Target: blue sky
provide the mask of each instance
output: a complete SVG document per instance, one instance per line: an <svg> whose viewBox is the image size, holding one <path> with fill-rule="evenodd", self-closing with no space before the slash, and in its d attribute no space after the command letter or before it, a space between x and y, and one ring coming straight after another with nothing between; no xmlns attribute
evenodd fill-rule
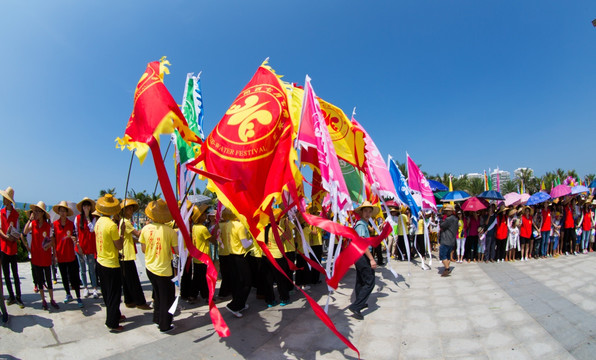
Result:
<svg viewBox="0 0 596 360"><path fill-rule="evenodd" d="M266 56L271 65L287 81L301 83L308 73L318 95L349 112L356 106L358 120L372 136L382 153L405 162L405 151L430 174L479 172L497 167L511 171L519 167L532 167L538 175L557 168L576 169L580 175L596 172L594 137L596 126L596 30L590 22L596 17L596 1L507 1L489 2L467 1L177 1L166 1L6 1L0 14L3 79L0 83L0 120L3 130L0 187L14 186L16 201L56 203L61 200L79 201L83 196L96 197L101 189L113 187L123 196L130 154L115 149L114 139L122 134L131 111L134 88L147 63L166 55L172 64L165 82L175 99L181 99L186 72L202 72L206 131L211 130ZM130 182L131 189L152 191L156 180L151 158L142 167L135 159Z"/></svg>

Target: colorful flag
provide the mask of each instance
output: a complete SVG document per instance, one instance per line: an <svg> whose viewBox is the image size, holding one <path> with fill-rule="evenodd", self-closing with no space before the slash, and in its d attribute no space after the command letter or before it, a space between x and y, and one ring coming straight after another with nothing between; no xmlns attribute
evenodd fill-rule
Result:
<svg viewBox="0 0 596 360"><path fill-rule="evenodd" d="M544 181L541 181L541 184L540 191L546 191L546 187Z"/></svg>
<svg viewBox="0 0 596 360"><path fill-rule="evenodd" d="M412 216L417 219L419 214L420 210L411 194L408 184L406 180L401 172L389 154L388 161L388 168L398 195L399 199L410 208Z"/></svg>
<svg viewBox="0 0 596 360"><path fill-rule="evenodd" d="M363 179L361 174L354 166L343 160L339 158L339 162L341 169L342 173L352 201L359 203L363 202L366 197L366 193Z"/></svg>
<svg viewBox="0 0 596 360"><path fill-rule="evenodd" d="M166 66L170 64L163 58L160 62L153 62L149 63L145 72L139 81L135 89L133 111L126 127L124 138L116 139L119 147L124 148L135 149L137 156L142 163L149 149L151 150L159 182L165 199L171 214L178 225L190 254L207 265L207 280L209 291L209 307L210 315L216 331L221 337L229 336L229 330L213 300L215 285L217 278L217 273L210 256L197 250L190 237L189 231L178 209L178 204L162 159L159 143L159 135L171 133L176 129L184 140L201 143L201 141L189 127L183 115L163 82L163 74L169 72Z"/></svg>
<svg viewBox="0 0 596 360"><path fill-rule="evenodd" d="M427 180L422 172L411 158L407 155L408 177L408 184L411 189L419 192L422 198L422 209L430 209L437 212L436 202L433 193Z"/></svg>
<svg viewBox="0 0 596 360"><path fill-rule="evenodd" d="M489 168L489 173L487 174L488 184L488 190L493 190L492 178L490 174L490 170Z"/></svg>
<svg viewBox="0 0 596 360"><path fill-rule="evenodd" d="M354 128L364 134L365 150L365 157L366 161L365 168L365 172L368 183L371 184L372 190L377 193L378 196L385 198L397 199L398 197L388 169L379 150L373 140L362 126L352 116L352 121Z"/></svg>

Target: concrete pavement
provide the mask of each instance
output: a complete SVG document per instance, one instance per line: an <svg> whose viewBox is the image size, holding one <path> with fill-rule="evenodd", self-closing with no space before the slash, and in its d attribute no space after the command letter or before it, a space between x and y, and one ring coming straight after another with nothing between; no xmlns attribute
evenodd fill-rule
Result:
<svg viewBox="0 0 596 360"><path fill-rule="evenodd" d="M596 254L592 254L510 263L456 264L451 277L441 278L438 259L433 261L433 269L424 271L418 266L392 260L391 264L400 276L396 280L386 266L377 270L377 281L362 322L352 318L347 311L355 278L355 270L350 270L330 300L329 314L339 330L357 346L363 359L534 359L592 359L596 349ZM21 310L15 305L8 306L10 319L7 325L0 327L0 358L77 358L81 359L116 358L120 359L177 358L318 359L357 358L357 354L348 348L318 320L300 293L293 294L290 305L267 309L264 301L255 299L254 289L249 298L250 307L243 318L237 319L224 308L226 301L218 305L231 331L231 337L221 339L214 331L204 303L192 305L181 300L180 311L174 318L175 330L170 334L161 334L151 322L151 312L126 308L122 303L121 312L128 317L124 333L110 334L104 326L105 310L101 299L84 299L85 308L81 310L74 303L62 304L65 295L60 283L55 287L56 299L62 308L57 311L42 311L39 294L33 294L29 263L21 263L19 269L26 308ZM323 307L327 299L326 286L319 284L308 291ZM151 297L150 284L142 267L138 266L147 299Z"/></svg>

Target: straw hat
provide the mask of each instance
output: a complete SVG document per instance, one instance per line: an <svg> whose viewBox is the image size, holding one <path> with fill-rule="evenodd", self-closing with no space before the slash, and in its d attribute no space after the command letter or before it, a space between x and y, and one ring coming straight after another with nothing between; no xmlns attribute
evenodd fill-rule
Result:
<svg viewBox="0 0 596 360"><path fill-rule="evenodd" d="M126 207L133 206L134 208L133 212L136 212L140 207L136 200L135 199L127 198L126 199L122 201L120 205L122 210L123 210L126 203Z"/></svg>
<svg viewBox="0 0 596 360"><path fill-rule="evenodd" d="M525 209L529 209L530 211L530 215L533 215L534 213L534 209L532 207L528 206L524 206L523 208L523 212L525 212Z"/></svg>
<svg viewBox="0 0 596 360"><path fill-rule="evenodd" d="M39 209L44 212L44 216L49 219L49 214L46 210L46 206L44 202L42 201L40 201L36 204L34 204L30 205L30 210L35 210L35 208Z"/></svg>
<svg viewBox="0 0 596 360"><path fill-rule="evenodd" d="M94 216L100 217L102 215L96 210L95 210L90 214Z"/></svg>
<svg viewBox="0 0 596 360"><path fill-rule="evenodd" d="M5 198L10 201L13 205L13 206L17 206L15 205L14 196L14 192L13 188L9 186L6 190L0 190L0 194Z"/></svg>
<svg viewBox="0 0 596 360"><path fill-rule="evenodd" d="M82 207L85 202L86 202L90 203L91 207L91 212L95 211L95 201L87 197L86 197L80 201L76 206L78 211L82 213L83 212Z"/></svg>
<svg viewBox="0 0 596 360"><path fill-rule="evenodd" d="M221 217L223 221L235 220L236 218L236 216L231 209L227 208L226 208L224 209L223 209Z"/></svg>
<svg viewBox="0 0 596 360"><path fill-rule="evenodd" d="M360 216L362 216L362 210L365 208L372 208L373 210L371 216L372 217L376 217L379 212L379 208L370 203L368 200L366 200L357 208L353 211L356 213Z"/></svg>
<svg viewBox="0 0 596 360"><path fill-rule="evenodd" d="M209 207L210 206L206 204L202 204L199 206L194 205L193 208L192 219L193 223L198 223L198 221L200 218L205 212Z"/></svg>
<svg viewBox="0 0 596 360"><path fill-rule="evenodd" d="M511 209L508 214L508 216L513 216L517 214L517 210L515 209Z"/></svg>
<svg viewBox="0 0 596 360"><path fill-rule="evenodd" d="M445 204L444 206L443 204L442 210L443 212L448 211L454 212L455 210L454 206L450 204Z"/></svg>
<svg viewBox="0 0 596 360"><path fill-rule="evenodd" d="M169 222L173 220L173 218L170 212L166 203L163 199L159 199L155 201L151 201L147 206L145 210L146 215L154 222L164 224Z"/></svg>
<svg viewBox="0 0 596 360"><path fill-rule="evenodd" d="M96 211L102 215L108 216L112 216L120 212L120 203L118 199L114 198L112 194L107 194L97 200L96 207Z"/></svg>
<svg viewBox="0 0 596 360"><path fill-rule="evenodd" d="M56 205L53 206L52 209L56 214L59 214L59 209L61 208L65 208L67 211L67 216L72 216L74 213L72 209L71 209L66 201L62 201Z"/></svg>
<svg viewBox="0 0 596 360"><path fill-rule="evenodd" d="M498 209L497 213L507 212L510 208L506 206L502 206Z"/></svg>

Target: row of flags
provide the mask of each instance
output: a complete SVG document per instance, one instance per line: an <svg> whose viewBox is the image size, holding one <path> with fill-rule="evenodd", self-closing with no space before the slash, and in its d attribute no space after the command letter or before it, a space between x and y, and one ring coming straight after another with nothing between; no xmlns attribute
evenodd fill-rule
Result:
<svg viewBox="0 0 596 360"><path fill-rule="evenodd" d="M207 180L207 188L216 194L220 203L233 211L244 224L255 239L269 222L276 228L279 218L272 209L279 206L290 219L298 224L298 213L311 225L324 229L339 240L337 247L331 240L325 270L310 258L308 248L301 254L309 264L324 274L330 290L337 288L339 281L368 246L377 246L393 229L388 223L373 238L361 238L350 226L353 216L354 202L384 203L390 199L410 208L416 218L420 211L437 209L434 196L427 180L411 157L407 154L408 180L401 172L391 157L385 162L377 146L353 113L351 119L339 108L317 96L307 75L304 87L284 82L266 62L261 65L208 136L203 133L203 106L199 75L188 74L186 81L181 111L163 83L163 75L168 72L166 59L148 64L135 92L134 107L123 137L118 139L118 147L132 149L142 163L147 153L151 149L162 192L170 210L179 227L179 249L189 249L181 258L195 257L207 264L210 315L219 336L229 336L229 330L213 301L213 295L217 273L209 256L199 251L193 244L187 226L190 213L186 206L179 207L160 153L159 134L171 134L176 147L176 184L178 198L182 198L196 177ZM316 314L347 346L356 351L356 347L337 330L325 311L308 294L304 293ZM328 219L307 210L304 182L311 184L310 207L333 214L333 219ZM305 179L301 171L304 165L312 169L312 180ZM271 256L266 244L258 241L266 256Z"/></svg>

